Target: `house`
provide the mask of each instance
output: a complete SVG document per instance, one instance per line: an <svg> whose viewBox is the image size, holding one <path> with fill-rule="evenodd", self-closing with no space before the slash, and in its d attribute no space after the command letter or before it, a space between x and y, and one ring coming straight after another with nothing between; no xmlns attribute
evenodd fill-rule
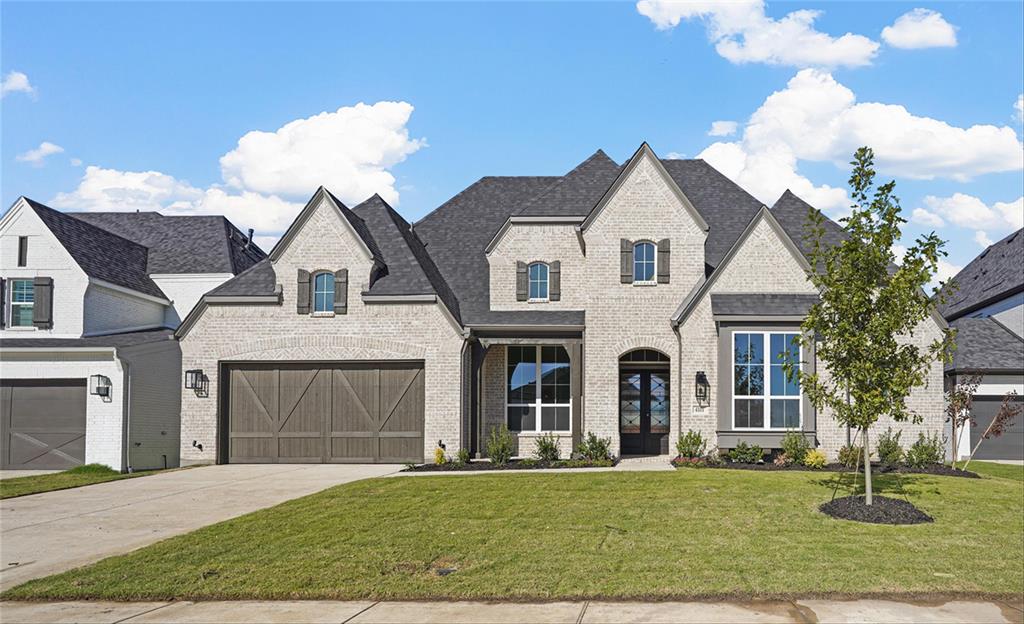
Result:
<svg viewBox="0 0 1024 624"><path fill-rule="evenodd" d="M182 462L421 462L439 446L483 455L488 433L504 424L514 433L519 455L529 455L542 432L556 434L565 457L588 431L610 439L615 454L666 454L682 431L697 429L724 450L744 441L777 448L786 430L799 430L833 457L849 436L828 414L817 414L777 365L817 294L806 279L808 249L801 234L809 206L788 191L770 210L703 160L662 160L645 144L622 166L599 151L562 176L483 177L412 226L377 195L350 209L322 187L314 195L266 259L206 295L176 331L192 387L182 389ZM942 430L942 366L938 363L909 401L923 423L902 425L907 438ZM940 335L943 320L928 319L910 339L926 344ZM792 352L810 367L818 366L813 353ZM841 235L833 222L827 235Z"/></svg>
<svg viewBox="0 0 1024 624"><path fill-rule="evenodd" d="M266 255L224 217L164 216L158 213L62 213L23 197L0 220L0 370L0 440L0 465L3 469L66 468L84 463L100 463L122 470L178 466L180 422L180 349L172 333L201 295L263 259Z"/></svg>
<svg viewBox="0 0 1024 624"><path fill-rule="evenodd" d="M959 432L958 454L962 457L968 456L997 413L1007 392L1016 391L1018 403L1024 402L1024 230L1017 231L991 245L956 275L945 302L940 305L940 311L957 333L954 359L946 368L947 384L954 384L976 375L981 376L972 407L972 416L976 425ZM990 439L979 447L977 458L1024 460L1024 418L1018 417L1010 428L1000 437Z"/></svg>

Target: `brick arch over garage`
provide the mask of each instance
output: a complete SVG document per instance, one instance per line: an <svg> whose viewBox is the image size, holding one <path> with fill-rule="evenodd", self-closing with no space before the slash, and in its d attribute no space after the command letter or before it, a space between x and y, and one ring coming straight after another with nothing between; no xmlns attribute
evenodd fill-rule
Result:
<svg viewBox="0 0 1024 624"><path fill-rule="evenodd" d="M393 340L362 336L332 336L301 335L266 338L240 344L238 350L223 353L220 359L263 360L362 360L385 359L425 359L429 353L425 347Z"/></svg>

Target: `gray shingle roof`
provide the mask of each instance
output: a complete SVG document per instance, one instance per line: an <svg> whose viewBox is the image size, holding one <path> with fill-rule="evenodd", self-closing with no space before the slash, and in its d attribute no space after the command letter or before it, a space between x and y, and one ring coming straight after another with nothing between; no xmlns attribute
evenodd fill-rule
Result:
<svg viewBox="0 0 1024 624"><path fill-rule="evenodd" d="M716 316L802 316L806 315L811 306L819 300L819 296L814 294L762 293L724 293L711 295L712 314Z"/></svg>
<svg viewBox="0 0 1024 624"><path fill-rule="evenodd" d="M1002 371L1020 374L1024 367L1024 339L1018 336L991 317L976 318L962 317L951 322L950 325L957 330L956 345L952 363L946 366L947 371Z"/></svg>
<svg viewBox="0 0 1024 624"><path fill-rule="evenodd" d="M249 296L274 295L278 281L270 259L265 258L212 290L206 294L217 296Z"/></svg>
<svg viewBox="0 0 1024 624"><path fill-rule="evenodd" d="M163 298L167 297L146 273L148 249L144 246L101 228L48 207L25 197L26 202L34 211L86 274L91 277L146 294Z"/></svg>
<svg viewBox="0 0 1024 624"><path fill-rule="evenodd" d="M950 298L940 307L940 311L947 320L953 320L998 300L1024 290L1024 229L1020 229L988 247L957 274L954 279L958 287L950 290Z"/></svg>
<svg viewBox="0 0 1024 624"><path fill-rule="evenodd" d="M783 228L803 255L808 259L812 248L807 238L805 227L809 210L817 210L787 189L771 208L772 214ZM842 242L846 238L845 230L837 223L827 218L824 222L824 233L822 239L823 244L827 246L833 246Z"/></svg>
<svg viewBox="0 0 1024 624"><path fill-rule="evenodd" d="M30 338L0 339L0 348L80 348L103 347L126 347L168 340L173 336L174 330L163 328L101 336L77 338Z"/></svg>
<svg viewBox="0 0 1024 624"><path fill-rule="evenodd" d="M598 202L621 171L621 167L606 155L602 150L598 151L560 178L535 197L526 201L516 214L524 216L587 216Z"/></svg>

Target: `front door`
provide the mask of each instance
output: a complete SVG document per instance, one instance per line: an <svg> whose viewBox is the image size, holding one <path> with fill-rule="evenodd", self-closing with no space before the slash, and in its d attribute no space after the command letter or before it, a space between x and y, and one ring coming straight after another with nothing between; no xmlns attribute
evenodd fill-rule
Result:
<svg viewBox="0 0 1024 624"><path fill-rule="evenodd" d="M620 400L620 436L621 454L668 454L669 414L669 376L667 371L621 370L619 386Z"/></svg>

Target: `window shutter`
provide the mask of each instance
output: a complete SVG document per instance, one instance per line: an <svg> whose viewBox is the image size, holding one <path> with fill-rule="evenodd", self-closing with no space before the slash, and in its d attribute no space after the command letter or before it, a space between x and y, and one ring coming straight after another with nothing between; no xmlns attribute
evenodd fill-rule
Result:
<svg viewBox="0 0 1024 624"><path fill-rule="evenodd" d="M560 301L560 261L552 261L549 266L549 301Z"/></svg>
<svg viewBox="0 0 1024 624"><path fill-rule="evenodd" d="M633 244L630 240L624 239L620 239L621 258L620 267L620 283L633 283Z"/></svg>
<svg viewBox="0 0 1024 624"><path fill-rule="evenodd" d="M517 301L527 301L529 288L527 266L525 262L517 261L516 266L516 297Z"/></svg>
<svg viewBox="0 0 1024 624"><path fill-rule="evenodd" d="M334 295L334 310L335 314L347 314L348 275L348 269L342 269L335 272Z"/></svg>
<svg viewBox="0 0 1024 624"><path fill-rule="evenodd" d="M297 284L296 307L298 314L309 314L310 310L311 290L311 277L309 272L300 268L297 272Z"/></svg>
<svg viewBox="0 0 1024 624"><path fill-rule="evenodd" d="M657 283L670 283L670 239L663 239L657 243Z"/></svg>
<svg viewBox="0 0 1024 624"><path fill-rule="evenodd" d="M34 299L33 308L33 325L40 329L50 329L53 325L52 319L53 297L53 280L49 277L35 277L33 283L33 295Z"/></svg>
<svg viewBox="0 0 1024 624"><path fill-rule="evenodd" d="M6 326L6 312L7 308L6 291L6 280L0 277L0 329L4 329Z"/></svg>

